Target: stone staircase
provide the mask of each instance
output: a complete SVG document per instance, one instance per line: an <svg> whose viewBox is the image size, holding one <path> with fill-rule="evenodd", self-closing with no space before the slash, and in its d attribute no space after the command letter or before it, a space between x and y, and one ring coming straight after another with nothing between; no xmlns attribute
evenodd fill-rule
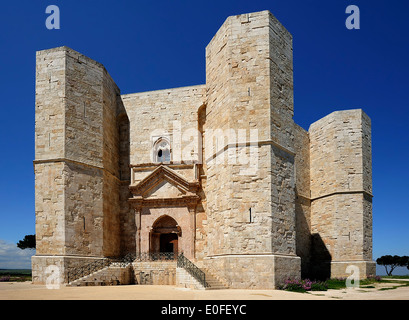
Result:
<svg viewBox="0 0 409 320"><path fill-rule="evenodd" d="M142 284L146 284L140 278L138 282L135 275L137 273L141 276L145 273L151 276L148 284L175 284L180 287L205 290L227 289L228 287L222 280L215 276L201 264L201 268L198 267L181 254L178 258L178 262L175 260L138 261L134 261L127 259L126 262L117 262L108 260L98 261L80 268L80 274L87 274L77 279L75 278L76 272L71 277L75 280L70 281L66 286L74 287L81 286L101 286L124 285L135 283ZM168 283L152 282L154 274L158 280L169 278L172 282ZM203 278L206 284L204 286ZM169 276L173 273L173 277Z"/></svg>
<svg viewBox="0 0 409 320"><path fill-rule="evenodd" d="M209 287L204 288L207 290L226 289L228 289L228 286L220 279L212 274L209 270L205 268L200 268L205 272L206 276L206 281L209 286Z"/></svg>
<svg viewBox="0 0 409 320"><path fill-rule="evenodd" d="M121 285L130 284L132 279L132 268L131 264L127 265L117 265L113 262L112 264L90 274L70 282L67 286L73 287L82 286L104 286Z"/></svg>
<svg viewBox="0 0 409 320"><path fill-rule="evenodd" d="M211 290L224 289L228 289L228 286L215 276L207 270L203 268L200 269L205 273L205 280L207 284L206 287L191 275L188 271L183 268L177 268L176 275L176 285L179 287L202 290Z"/></svg>

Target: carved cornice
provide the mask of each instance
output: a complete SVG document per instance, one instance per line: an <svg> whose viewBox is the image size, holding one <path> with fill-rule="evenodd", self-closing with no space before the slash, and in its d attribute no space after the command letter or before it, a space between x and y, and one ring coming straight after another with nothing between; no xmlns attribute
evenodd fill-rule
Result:
<svg viewBox="0 0 409 320"><path fill-rule="evenodd" d="M185 196L170 198L150 198L136 197L128 199L129 202L134 208L151 207L178 206L193 206L197 204L200 199L199 195L188 195L190 196Z"/></svg>

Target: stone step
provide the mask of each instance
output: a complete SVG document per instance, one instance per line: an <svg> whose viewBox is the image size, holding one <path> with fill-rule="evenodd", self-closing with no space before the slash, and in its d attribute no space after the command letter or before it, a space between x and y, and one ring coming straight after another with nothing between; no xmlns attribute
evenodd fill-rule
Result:
<svg viewBox="0 0 409 320"><path fill-rule="evenodd" d="M70 282L67 286L98 286L117 285L121 284L120 274L122 269L128 268L129 266L125 267L119 266L114 264L103 268L103 269L99 270L88 275Z"/></svg>
<svg viewBox="0 0 409 320"><path fill-rule="evenodd" d="M198 281L191 275L190 276L189 272L182 268L178 268L179 271L177 271L178 277L177 275L178 286L203 290L208 290L227 289L228 287L216 277L211 273L207 270L201 269L205 273L207 286L206 288Z"/></svg>
<svg viewBox="0 0 409 320"><path fill-rule="evenodd" d="M206 290L223 289L228 289L228 286L219 278L211 273L208 269L203 267L204 268L200 268L205 272L206 277L206 281L209 286L209 287L206 288Z"/></svg>

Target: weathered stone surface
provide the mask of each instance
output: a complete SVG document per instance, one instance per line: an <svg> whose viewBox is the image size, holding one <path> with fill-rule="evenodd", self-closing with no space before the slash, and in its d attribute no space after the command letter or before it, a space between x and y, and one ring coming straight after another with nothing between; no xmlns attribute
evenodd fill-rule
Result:
<svg viewBox="0 0 409 320"><path fill-rule="evenodd" d="M310 147L311 205L311 233L319 236L323 244L321 250L327 252L328 259L332 262L354 263L356 261L364 261L371 262L372 258L372 188L371 155L371 128L370 119L361 109L356 110L337 111L316 122L310 126ZM345 270L331 268L331 276L345 274Z"/></svg>
<svg viewBox="0 0 409 320"><path fill-rule="evenodd" d="M121 181L119 171L119 134L117 117L123 110L122 103L118 100L119 90L102 65L66 47L37 52L36 95L36 158L34 162L36 177L36 219L37 255L66 255L100 257L118 255L120 250L120 222L119 215L120 207L119 186Z"/></svg>
<svg viewBox="0 0 409 320"><path fill-rule="evenodd" d="M274 288L288 277L344 276L348 265L357 264L362 277L372 273L372 208L371 125L369 117L361 110L337 111L312 124L308 132L294 123L292 36L268 10L227 18L206 48L206 84L123 95L102 65L67 47L38 51L36 67L36 132L35 173L37 254L33 258L33 280L44 284L46 266L55 265L62 270L61 282L66 281L67 270L95 259L129 254L171 252L175 254L183 252L186 257L204 267L231 288ZM135 280L145 284L176 284L176 267L133 263Z"/></svg>
<svg viewBox="0 0 409 320"><path fill-rule="evenodd" d="M164 261L160 262L157 261L153 262L134 262L133 265L134 278L136 284L147 285L176 285L176 262L172 261L168 262Z"/></svg>

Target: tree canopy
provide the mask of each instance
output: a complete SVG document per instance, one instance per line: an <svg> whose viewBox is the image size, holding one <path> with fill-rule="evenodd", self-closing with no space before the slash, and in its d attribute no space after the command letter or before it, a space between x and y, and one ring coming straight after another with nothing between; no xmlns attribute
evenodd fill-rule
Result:
<svg viewBox="0 0 409 320"><path fill-rule="evenodd" d="M19 240L18 244L17 242L17 247L21 249L35 249L36 245L35 235L26 235L23 240Z"/></svg>
<svg viewBox="0 0 409 320"><path fill-rule="evenodd" d="M385 268L386 272L388 276L391 276L393 271L396 267L402 267L406 266L409 270L409 256L401 256L393 255L395 256L388 255L384 255L386 256L382 256L375 261L379 265L383 265ZM388 272L388 268L389 266L390 270Z"/></svg>

